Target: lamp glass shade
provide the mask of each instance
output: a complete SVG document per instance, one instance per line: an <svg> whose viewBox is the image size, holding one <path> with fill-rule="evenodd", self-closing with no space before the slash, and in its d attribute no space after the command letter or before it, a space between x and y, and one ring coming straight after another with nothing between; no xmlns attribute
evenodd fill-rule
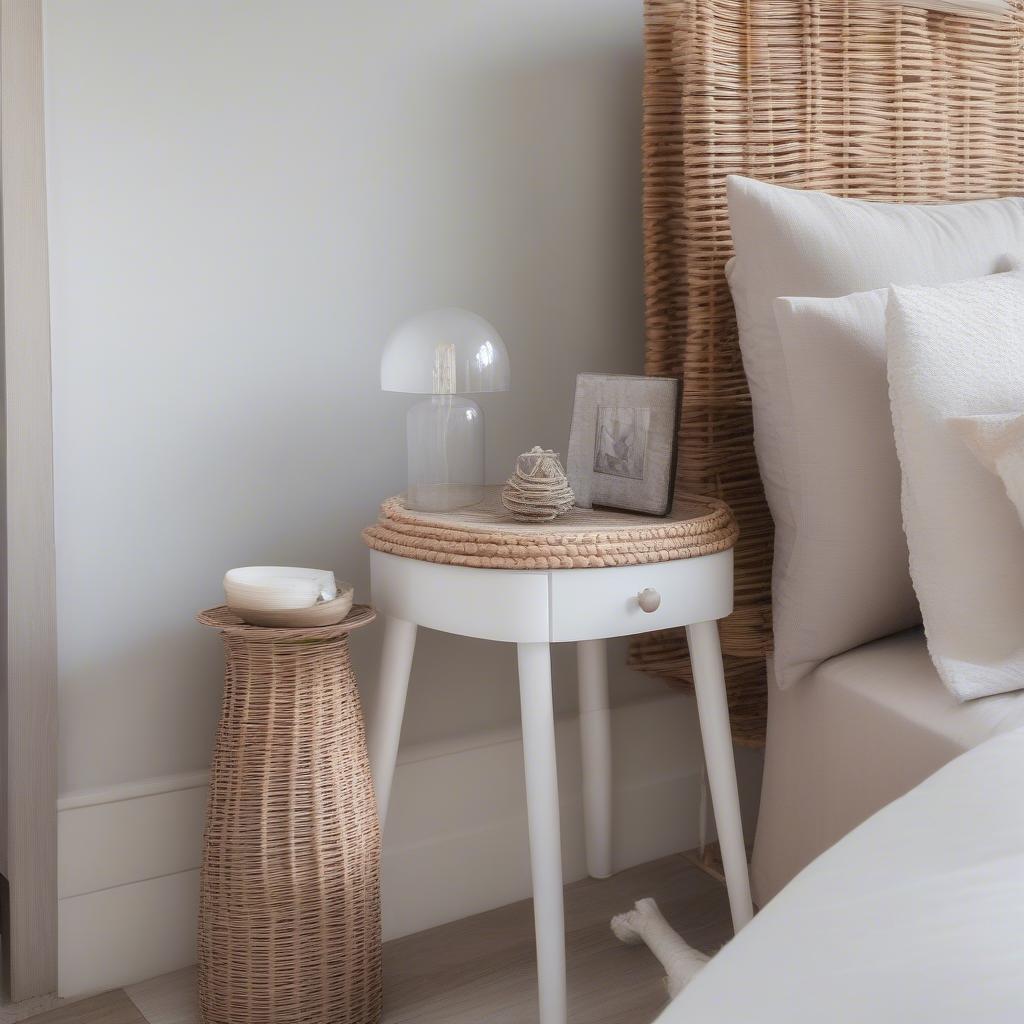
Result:
<svg viewBox="0 0 1024 1024"><path fill-rule="evenodd" d="M450 307L422 313L406 321L395 330L386 343L381 362L381 390L417 394L469 394L509 390L510 384L510 366L506 347L498 331L484 318L465 309Z"/></svg>

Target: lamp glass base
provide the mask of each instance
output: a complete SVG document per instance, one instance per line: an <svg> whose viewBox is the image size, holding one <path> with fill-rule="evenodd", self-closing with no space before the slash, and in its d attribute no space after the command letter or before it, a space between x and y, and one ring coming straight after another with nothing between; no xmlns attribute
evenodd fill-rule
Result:
<svg viewBox="0 0 1024 1024"><path fill-rule="evenodd" d="M446 511L479 503L484 497L484 425L482 412L477 404L462 395L432 395L410 408L407 418L408 481L406 501L408 507L420 511Z"/></svg>

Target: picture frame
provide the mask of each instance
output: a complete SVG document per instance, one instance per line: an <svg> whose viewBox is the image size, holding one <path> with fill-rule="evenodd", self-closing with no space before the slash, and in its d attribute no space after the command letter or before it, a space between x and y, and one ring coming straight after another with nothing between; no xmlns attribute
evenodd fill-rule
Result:
<svg viewBox="0 0 1024 1024"><path fill-rule="evenodd" d="M675 475L680 398L680 387L677 378L584 373L577 376L566 471L578 507L587 508L598 506L658 516L668 515L672 507Z"/></svg>

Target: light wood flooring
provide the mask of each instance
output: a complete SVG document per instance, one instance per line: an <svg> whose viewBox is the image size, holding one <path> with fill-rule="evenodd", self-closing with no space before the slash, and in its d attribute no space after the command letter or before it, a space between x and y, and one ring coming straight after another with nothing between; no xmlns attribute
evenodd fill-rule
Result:
<svg viewBox="0 0 1024 1024"><path fill-rule="evenodd" d="M570 1024L648 1024L666 1004L661 968L645 947L626 947L616 941L609 928L609 919L643 896L654 896L667 919L691 944L711 954L731 936L725 887L681 854L624 871L606 880L586 879L566 887L566 909ZM385 1024L528 1024L536 1020L534 947L532 905L528 900L385 943ZM86 1000L70 1002L26 1019L29 1024L199 1024L193 968Z"/></svg>

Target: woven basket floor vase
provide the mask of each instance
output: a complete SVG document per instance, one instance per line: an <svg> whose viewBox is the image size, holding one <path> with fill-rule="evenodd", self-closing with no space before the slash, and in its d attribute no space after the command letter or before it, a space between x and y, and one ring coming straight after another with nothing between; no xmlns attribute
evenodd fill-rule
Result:
<svg viewBox="0 0 1024 1024"><path fill-rule="evenodd" d="M198 948L200 1017L205 1024L362 1024L379 1021L382 1008L382 975L379 872L381 842L360 703L349 655L349 631L373 620L375 612L358 605L340 625L305 629L272 629L245 625L225 607L200 613L198 621L219 631L227 652L222 713L213 756L201 875Z"/></svg>

